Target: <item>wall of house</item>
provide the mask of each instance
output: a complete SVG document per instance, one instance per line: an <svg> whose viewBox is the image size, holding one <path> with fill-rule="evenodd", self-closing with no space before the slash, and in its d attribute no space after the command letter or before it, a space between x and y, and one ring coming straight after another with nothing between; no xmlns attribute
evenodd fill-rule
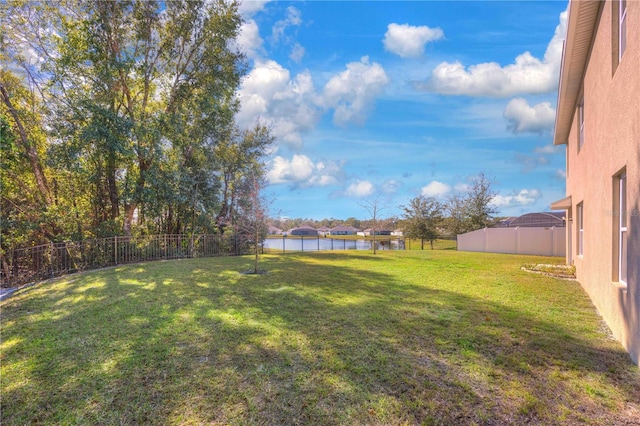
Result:
<svg viewBox="0 0 640 426"><path fill-rule="evenodd" d="M565 256L565 249L566 233L564 227L554 228L520 227L512 228L486 228L463 234L457 236L457 246L459 251L467 251L501 253L549 256Z"/></svg>
<svg viewBox="0 0 640 426"><path fill-rule="evenodd" d="M617 36L614 4L608 0L603 6L585 73L583 88L584 97L585 139L582 149L578 149L579 127L577 113L574 118L567 146L567 194L572 196L571 243L570 261L576 266L577 278L611 329L616 338L620 340L637 364L640 353L640 215L640 84L640 2L627 2L627 47L617 67L614 52L617 47ZM628 279L626 287L618 282L616 231L619 218L614 177L625 168L627 173L628 255ZM578 233L577 207L580 202L584 207L584 255L578 255Z"/></svg>

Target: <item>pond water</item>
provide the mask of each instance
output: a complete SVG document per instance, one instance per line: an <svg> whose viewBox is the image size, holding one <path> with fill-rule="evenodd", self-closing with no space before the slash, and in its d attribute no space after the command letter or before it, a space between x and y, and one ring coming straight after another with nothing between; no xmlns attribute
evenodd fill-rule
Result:
<svg viewBox="0 0 640 426"><path fill-rule="evenodd" d="M363 239L351 240L341 239L325 238L321 237L317 238L309 237L304 238L287 236L283 238L269 238L264 241L264 248L273 250L290 251L316 251L339 250L372 250L372 241ZM376 246L377 250L405 250L404 241L399 239L392 239L381 237L381 240L376 239Z"/></svg>

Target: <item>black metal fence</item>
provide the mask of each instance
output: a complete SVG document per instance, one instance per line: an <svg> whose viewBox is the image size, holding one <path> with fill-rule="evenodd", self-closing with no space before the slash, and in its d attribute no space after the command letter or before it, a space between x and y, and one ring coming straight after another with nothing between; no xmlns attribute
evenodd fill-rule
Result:
<svg viewBox="0 0 640 426"><path fill-rule="evenodd" d="M236 235L152 235L135 237L129 236L121 236L72 242L53 243L25 248L14 249L1 256L0 283L1 287L9 287L79 271L137 262L170 259L225 256L247 254L252 248Z"/></svg>
<svg viewBox="0 0 640 426"><path fill-rule="evenodd" d="M121 236L97 239L89 239L78 242L62 242L9 250L0 256L0 287L10 287L80 271L95 269L122 264L159 260L187 258L232 256L252 253L251 239L245 238L241 235L173 235ZM314 237L298 237L288 236L274 239L269 237L260 247L261 252L313 251L332 250L371 250L373 241L361 239L338 239ZM422 245L419 241L413 241L402 238L382 236L376 239L376 250L391 250L420 249ZM456 249L455 237L440 237L436 249ZM429 248L429 243L425 243L424 248Z"/></svg>

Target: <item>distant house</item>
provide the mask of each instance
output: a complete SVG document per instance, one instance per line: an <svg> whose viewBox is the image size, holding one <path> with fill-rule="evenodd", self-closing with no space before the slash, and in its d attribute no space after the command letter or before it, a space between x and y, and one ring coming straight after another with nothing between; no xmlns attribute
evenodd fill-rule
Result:
<svg viewBox="0 0 640 426"><path fill-rule="evenodd" d="M518 217L508 217L501 220L494 226L497 228L510 227L511 223Z"/></svg>
<svg viewBox="0 0 640 426"><path fill-rule="evenodd" d="M397 229L393 231L392 230L391 235L398 236L403 236L403 230L401 229Z"/></svg>
<svg viewBox="0 0 640 426"><path fill-rule="evenodd" d="M329 233L331 235L355 235L358 231L358 229L354 227L350 226L337 226L333 228L332 228Z"/></svg>
<svg viewBox="0 0 640 426"><path fill-rule="evenodd" d="M529 213L516 217L508 218L501 221L495 227L565 227L565 212L537 212L535 213Z"/></svg>
<svg viewBox="0 0 640 426"><path fill-rule="evenodd" d="M566 39L562 58L553 145L566 145L566 197L551 204L551 208L566 211L566 262L575 265L577 279L591 299L616 338L621 342L637 364L640 358L640 86L640 2L623 0L587 1L571 0L569 6Z"/></svg>
<svg viewBox="0 0 640 426"><path fill-rule="evenodd" d="M268 229L268 234L271 235L282 235L283 233L284 232L280 229L274 226L269 226Z"/></svg>
<svg viewBox="0 0 640 426"><path fill-rule="evenodd" d="M331 229L329 227L325 226L320 226L322 227L317 228L317 232L322 235L326 235L329 234Z"/></svg>
<svg viewBox="0 0 640 426"><path fill-rule="evenodd" d="M289 236L290 235L301 236L316 236L318 235L318 231L316 229L309 226L303 226L295 228L294 228L288 231Z"/></svg>
<svg viewBox="0 0 640 426"><path fill-rule="evenodd" d="M375 230L375 235L386 236L390 236L392 231L390 230L382 229L380 230ZM372 228L368 228L363 231L363 235L366 236L370 236L374 235L373 230Z"/></svg>

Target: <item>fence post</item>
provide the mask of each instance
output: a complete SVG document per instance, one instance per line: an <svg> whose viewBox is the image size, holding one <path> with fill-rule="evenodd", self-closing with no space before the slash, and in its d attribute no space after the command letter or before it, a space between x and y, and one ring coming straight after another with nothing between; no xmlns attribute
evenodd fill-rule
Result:
<svg viewBox="0 0 640 426"><path fill-rule="evenodd" d="M483 231L483 238L484 252L487 252L487 228L485 227Z"/></svg>
<svg viewBox="0 0 640 426"><path fill-rule="evenodd" d="M114 238L114 259L116 266L118 263L118 238L116 235Z"/></svg>
<svg viewBox="0 0 640 426"><path fill-rule="evenodd" d="M50 259L49 276L50 278L54 276L54 264L55 250L55 246L53 242L51 242L50 245Z"/></svg>

